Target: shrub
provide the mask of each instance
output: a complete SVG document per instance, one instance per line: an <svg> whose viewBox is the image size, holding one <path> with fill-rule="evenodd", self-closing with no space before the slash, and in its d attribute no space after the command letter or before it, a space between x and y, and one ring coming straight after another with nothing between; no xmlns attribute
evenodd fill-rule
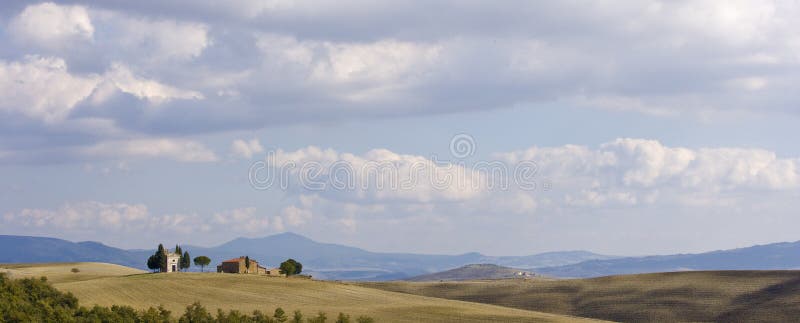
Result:
<svg viewBox="0 0 800 323"><path fill-rule="evenodd" d="M373 323L375 322L373 318L366 316L359 316L356 320L357 323Z"/></svg>
<svg viewBox="0 0 800 323"><path fill-rule="evenodd" d="M198 302L196 302L186 307L186 310L179 320L179 323L213 323L214 319L210 313Z"/></svg>
<svg viewBox="0 0 800 323"><path fill-rule="evenodd" d="M300 310L295 310L293 315L292 322L293 323L302 323L303 321L303 316Z"/></svg>
<svg viewBox="0 0 800 323"><path fill-rule="evenodd" d="M284 310L280 307L279 307L275 309L273 317L274 318L276 322L282 323L287 321L288 319L287 315L286 315Z"/></svg>
<svg viewBox="0 0 800 323"><path fill-rule="evenodd" d="M308 321L308 323L325 323L327 319L327 317L325 313L323 312L319 312L317 316L313 318L309 318Z"/></svg>
<svg viewBox="0 0 800 323"><path fill-rule="evenodd" d="M163 307L162 305L157 308L151 307L144 311L140 312L140 322L145 323L168 323L172 322L171 312Z"/></svg>
<svg viewBox="0 0 800 323"><path fill-rule="evenodd" d="M77 273L81 271L77 268L72 268L71 271L73 273Z"/></svg>
<svg viewBox="0 0 800 323"><path fill-rule="evenodd" d="M350 316L340 312L337 318L336 323L350 323Z"/></svg>

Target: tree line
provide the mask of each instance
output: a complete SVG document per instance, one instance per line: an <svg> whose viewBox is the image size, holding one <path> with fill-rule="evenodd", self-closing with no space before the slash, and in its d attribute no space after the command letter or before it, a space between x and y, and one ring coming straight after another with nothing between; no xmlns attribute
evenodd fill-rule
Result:
<svg viewBox="0 0 800 323"><path fill-rule="evenodd" d="M147 268L154 272L167 272L167 257L168 251L163 246L163 244L159 244L155 253L148 258L147 263ZM281 263L279 269L288 276L297 275L301 273L303 268L302 264L291 258ZM188 251L183 251L179 245L175 245L175 254L181 255L178 264L178 270L181 271L191 267L191 259ZM198 256L193 259L194 264L201 267L201 271L204 271L204 267L210 265L211 259L206 256ZM248 270L250 269L250 260L249 256L245 256L245 265Z"/></svg>
<svg viewBox="0 0 800 323"><path fill-rule="evenodd" d="M167 257L168 251L164 248L162 244L159 244L155 253L148 258L147 263L147 268L154 272L167 272ZM180 271L190 268L193 260L191 259L188 251L184 251L179 245L175 245L174 253L180 255L177 269ZM204 271L204 267L209 265L211 261L207 256L201 256L194 258L194 264L201 267L201 271Z"/></svg>
<svg viewBox="0 0 800 323"><path fill-rule="evenodd" d="M174 318L171 312L162 306L149 308L145 310L137 310L129 306L114 305L110 307L94 306L90 308L79 306L77 298L70 293L61 292L50 285L45 277L39 278L9 279L5 273L0 273L0 322L74 322L78 323L99 322L162 323L231 323L235 322L246 323L306 322L311 323L323 323L327 322L344 323L371 323L375 320L367 316L362 316L352 319L349 315L341 313L333 320L329 321L326 314L322 312L307 318L299 311L294 311L290 317L283 309L277 307L271 316L257 310L248 315L234 309L227 312L218 309L214 316L199 303L190 304L179 318Z"/></svg>

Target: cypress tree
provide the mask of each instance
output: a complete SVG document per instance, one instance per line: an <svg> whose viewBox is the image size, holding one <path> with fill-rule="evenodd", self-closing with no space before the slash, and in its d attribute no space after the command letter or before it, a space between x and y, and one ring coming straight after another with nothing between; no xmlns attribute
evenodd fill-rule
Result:
<svg viewBox="0 0 800 323"><path fill-rule="evenodd" d="M166 272L167 267L166 251L162 244L159 244L158 249L155 256L156 256L157 263L159 264L159 268L161 272Z"/></svg>
<svg viewBox="0 0 800 323"><path fill-rule="evenodd" d="M180 268L182 269L186 269L190 268L191 264L191 259L189 254L188 251L184 251L184 252L180 260Z"/></svg>

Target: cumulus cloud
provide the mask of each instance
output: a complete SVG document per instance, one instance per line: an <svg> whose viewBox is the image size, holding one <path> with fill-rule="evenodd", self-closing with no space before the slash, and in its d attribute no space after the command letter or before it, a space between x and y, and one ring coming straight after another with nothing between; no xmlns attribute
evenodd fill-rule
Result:
<svg viewBox="0 0 800 323"><path fill-rule="evenodd" d="M67 230L91 230L95 229L120 230L125 229L134 224L141 226L146 226L149 219L147 207L141 204L127 204L123 203L109 204L92 201L72 204L66 204L56 210L38 209L24 209L15 213L9 213L4 216L4 220L8 223L12 223L24 226L41 227L50 226Z"/></svg>
<svg viewBox="0 0 800 323"><path fill-rule="evenodd" d="M211 43L208 33L209 28L206 24L163 19L150 19L132 18L124 14L112 13L106 13L103 17L107 23L117 26L122 34L117 40L122 48L149 53L148 60L186 60L195 58L201 54Z"/></svg>
<svg viewBox="0 0 800 323"><path fill-rule="evenodd" d="M46 2L28 6L12 20L9 27L11 32L18 41L25 42L30 42L46 48L57 48L68 44L74 41L91 41L95 30L87 10L82 6L65 6L57 5L51 2Z"/></svg>
<svg viewBox="0 0 800 323"><path fill-rule="evenodd" d="M497 157L510 163L526 160L536 161L540 167L540 174L547 177L562 191L566 192L566 202L596 205L601 202L634 204L663 199L686 197L701 193L724 194L730 192L794 190L800 187L800 160L796 158L780 158L773 152L757 149L729 148L709 148L693 149L666 146L655 140L622 138L606 143L595 149L584 146L535 147L519 151L496 154Z"/></svg>
<svg viewBox="0 0 800 323"><path fill-rule="evenodd" d="M39 119L51 123L63 120L77 104L91 95L100 80L100 76L92 74L83 76L70 74L63 59L50 57L26 56L23 62L14 62L0 61L0 105L0 110L24 115L31 118Z"/></svg>
<svg viewBox="0 0 800 323"><path fill-rule="evenodd" d="M203 98L202 94L196 91L184 90L134 75L130 69L121 64L114 64L102 75L92 73L83 75L70 73L64 60L60 58L29 55L22 61L7 62L0 61L0 98L0 110L42 121L52 124L64 121L78 104L88 99L95 105L102 105L116 92L126 93L156 105L176 99L194 100Z"/></svg>
<svg viewBox="0 0 800 323"><path fill-rule="evenodd" d="M244 139L237 139L232 142L231 146L231 150L234 156L245 159L251 159L255 154L262 153L264 150L261 144L258 139L242 140Z"/></svg>
<svg viewBox="0 0 800 323"><path fill-rule="evenodd" d="M289 176L286 193L298 200L280 211L283 218L291 226L304 224L315 214L353 226L366 215L382 217L411 216L423 210L432 214L446 213L456 217L483 216L534 215L564 208L646 208L655 205L696 207L701 201L722 200L737 196L755 196L756 192L791 192L800 187L800 158L780 158L773 152L757 149L729 148L698 148L669 147L655 140L620 138L595 147L568 145L552 147L533 147L523 150L495 154L494 168L487 168L485 162L451 165L418 156L397 154L387 150L375 150L359 155L312 147L291 152L277 151L271 165L277 169L271 176ZM534 164L529 182L520 182L520 173L515 170L522 164ZM498 177L506 177L508 185L488 185L501 183ZM392 186L391 182L403 182L410 186ZM386 166L382 172L376 165ZM451 181L439 181L448 177Z"/></svg>
<svg viewBox="0 0 800 323"><path fill-rule="evenodd" d="M309 210L299 208L293 205L291 205L286 207L281 210L281 215L285 218L287 223L291 226L299 226L304 224L308 222L313 216L311 211Z"/></svg>
<svg viewBox="0 0 800 323"><path fill-rule="evenodd" d="M250 234L263 234L266 229L270 227L270 221L268 216L258 215L256 208L252 207L229 210L214 214L213 219L214 224L221 226L228 226L239 232L244 232Z"/></svg>
<svg viewBox="0 0 800 323"><path fill-rule="evenodd" d="M54 124L75 117L71 113L84 101L97 108L80 112L101 118L142 136L251 129L278 124L370 117L443 113L521 106L537 106L548 109L559 104L664 117L715 120L708 115L746 112L754 114L794 113L798 102L792 87L799 79L790 73L799 61L800 33L792 18L800 12L798 4L768 1L685 2L663 1L634 1L610 6L601 1L516 4L512 6L487 2L459 3L443 0L423 5L439 13L435 20L415 2L367 5L359 1L327 2L266 2L241 0L234 5L202 1L189 8L170 2L149 2L148 6L122 6L114 2L93 2L78 6L48 3L32 4L10 15L9 31L15 40L4 52L1 110ZM129 108L140 101L150 106L200 107L189 116L170 109ZM20 131L40 132L38 124ZM57 44L78 43L82 45L68 48ZM26 53L40 55L21 60Z"/></svg>
<svg viewBox="0 0 800 323"><path fill-rule="evenodd" d="M427 202L435 200L451 201L464 200L477 197L485 190L486 180L480 172L469 169L463 165L439 162L422 156L398 154L385 149L377 149L371 150L362 155L358 155L310 146L306 148L291 152L279 150L273 155L267 155L265 166L271 167L263 174L253 173L254 176L276 176L264 179L275 181L271 184L285 186L292 190L298 190L304 192L319 192L334 199L349 200L399 202Z"/></svg>

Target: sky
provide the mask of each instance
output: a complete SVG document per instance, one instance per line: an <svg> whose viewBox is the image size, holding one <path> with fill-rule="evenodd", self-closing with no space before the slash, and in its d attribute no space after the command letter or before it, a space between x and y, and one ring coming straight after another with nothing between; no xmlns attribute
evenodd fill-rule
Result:
<svg viewBox="0 0 800 323"><path fill-rule="evenodd" d="M800 95L800 4L783 1L565 1L537 2L453 1L204 1L89 1L33 2L11 0L0 5L0 234L50 236L76 241L98 241L121 248L149 248L157 243L213 246L238 237L259 237L291 231L319 241L351 245L374 251L455 254L475 251L491 255L525 255L539 252L582 249L616 256L697 252L800 239L796 228L800 226L800 148L797 144Z"/></svg>

